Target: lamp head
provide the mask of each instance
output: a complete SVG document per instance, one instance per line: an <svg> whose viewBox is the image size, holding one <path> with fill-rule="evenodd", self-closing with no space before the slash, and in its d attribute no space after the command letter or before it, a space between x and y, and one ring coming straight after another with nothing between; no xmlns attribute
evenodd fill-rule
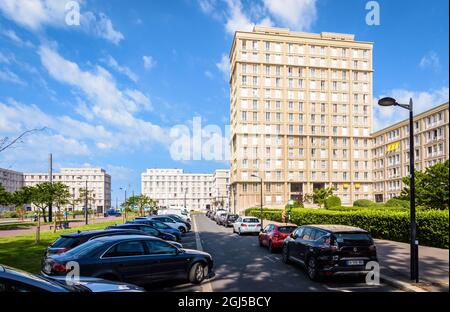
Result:
<svg viewBox="0 0 450 312"><path fill-rule="evenodd" d="M383 106L392 106L397 105L397 101L393 98L389 97L384 97L386 98L383 98L378 101L378 105Z"/></svg>

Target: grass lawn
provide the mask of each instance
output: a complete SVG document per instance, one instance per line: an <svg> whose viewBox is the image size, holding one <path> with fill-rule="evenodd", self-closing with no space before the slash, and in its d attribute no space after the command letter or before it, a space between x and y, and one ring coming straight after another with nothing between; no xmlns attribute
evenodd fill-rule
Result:
<svg viewBox="0 0 450 312"><path fill-rule="evenodd" d="M39 244L35 244L35 234L20 235L7 237L0 237L0 264L6 265L25 270L29 272L36 273L40 272L41 261L45 248L62 234L74 232L78 230L86 230L103 229L108 226L122 222L116 220L107 222L80 226L65 230L59 230L55 233L52 231L41 231L41 240Z"/></svg>

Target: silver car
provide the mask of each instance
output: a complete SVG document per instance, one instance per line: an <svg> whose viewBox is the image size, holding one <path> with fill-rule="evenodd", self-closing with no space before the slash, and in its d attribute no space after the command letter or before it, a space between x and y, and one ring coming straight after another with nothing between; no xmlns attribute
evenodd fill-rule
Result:
<svg viewBox="0 0 450 312"><path fill-rule="evenodd" d="M261 230L261 223L259 219L255 217L247 216L242 216L244 217L239 217L233 225L233 233L237 233L240 235L246 233L259 233Z"/></svg>

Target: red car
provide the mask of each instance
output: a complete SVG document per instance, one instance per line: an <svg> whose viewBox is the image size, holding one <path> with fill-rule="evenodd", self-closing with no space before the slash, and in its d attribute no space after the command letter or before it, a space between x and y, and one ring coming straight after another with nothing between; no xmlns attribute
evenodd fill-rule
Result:
<svg viewBox="0 0 450 312"><path fill-rule="evenodd" d="M296 225L281 225L269 224L260 232L258 238L260 247L267 246L270 253L274 252L277 248L278 249L282 248L283 244L285 238L289 236L291 232L292 232L299 227Z"/></svg>

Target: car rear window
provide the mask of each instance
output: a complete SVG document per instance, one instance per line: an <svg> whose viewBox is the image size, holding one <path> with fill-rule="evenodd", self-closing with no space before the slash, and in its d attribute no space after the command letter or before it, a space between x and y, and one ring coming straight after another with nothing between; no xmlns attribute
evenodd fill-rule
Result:
<svg viewBox="0 0 450 312"><path fill-rule="evenodd" d="M284 233L290 233L294 231L297 227L291 226L282 226L284 227L279 227L278 230L279 232Z"/></svg>
<svg viewBox="0 0 450 312"><path fill-rule="evenodd" d="M244 218L243 221L245 223L258 223L259 221L258 219L254 218Z"/></svg>
<svg viewBox="0 0 450 312"><path fill-rule="evenodd" d="M335 233L334 236L336 238L336 242L339 244L352 245L366 245L374 243L371 237L368 233Z"/></svg>
<svg viewBox="0 0 450 312"><path fill-rule="evenodd" d="M65 253L64 255L70 257L80 257L88 254L92 251L103 245L104 243L103 241L95 240L91 240L72 249Z"/></svg>
<svg viewBox="0 0 450 312"><path fill-rule="evenodd" d="M58 238L52 245L51 247L56 248L65 248L70 249L75 247L78 245L79 245L80 240L78 238L72 237L67 237L61 236L63 237Z"/></svg>

